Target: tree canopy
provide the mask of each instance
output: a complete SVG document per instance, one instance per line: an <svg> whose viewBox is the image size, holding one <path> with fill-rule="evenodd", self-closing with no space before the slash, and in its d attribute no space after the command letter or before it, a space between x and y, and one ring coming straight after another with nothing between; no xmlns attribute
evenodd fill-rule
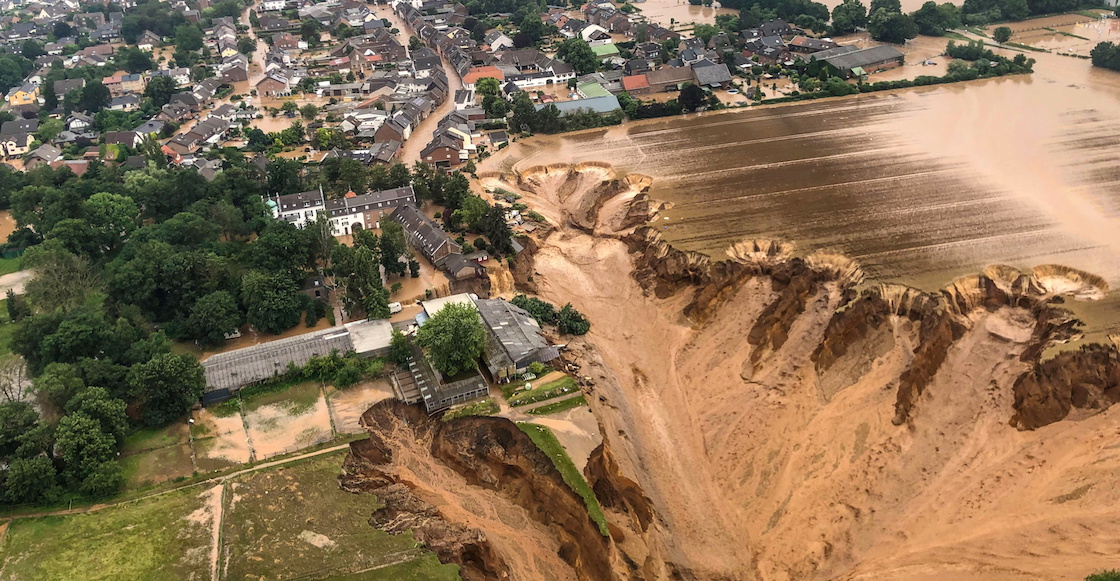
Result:
<svg viewBox="0 0 1120 581"><path fill-rule="evenodd" d="M472 305L449 303L442 308L419 329L417 339L420 346L424 348L433 366L447 377L453 377L465 371L474 369L485 345L485 333L478 312Z"/></svg>

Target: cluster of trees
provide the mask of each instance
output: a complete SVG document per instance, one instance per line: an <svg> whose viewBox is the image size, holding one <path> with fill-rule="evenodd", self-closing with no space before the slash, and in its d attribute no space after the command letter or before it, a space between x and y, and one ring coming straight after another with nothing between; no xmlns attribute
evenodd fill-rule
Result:
<svg viewBox="0 0 1120 581"><path fill-rule="evenodd" d="M0 56L0 91L5 93L13 87L20 85L33 68L33 62L29 59L22 56L9 53L2 53Z"/></svg>
<svg viewBox="0 0 1120 581"><path fill-rule="evenodd" d="M384 371L384 359L365 359L352 352L341 356L337 350L332 350L329 354L322 356L313 356L301 367L291 362L284 371L273 379L257 386L251 386L244 389L241 394L248 395L255 391L269 390L278 384L287 384L303 381L313 381L328 382L339 388L349 387L363 380L380 377Z"/></svg>
<svg viewBox="0 0 1120 581"><path fill-rule="evenodd" d="M1111 42L1103 42L1096 45L1090 54L1093 66L1105 68L1120 71L1120 46Z"/></svg>
<svg viewBox="0 0 1120 581"><path fill-rule="evenodd" d="M1101 3L1090 0L965 0L961 8L962 17L964 24L975 24L980 25L998 21L1017 20L1022 20L1032 16L1065 12L1087 7L1097 6Z"/></svg>
<svg viewBox="0 0 1120 581"><path fill-rule="evenodd" d="M270 218L262 197L268 177L291 181L290 167L272 168L264 175L234 158L216 179L209 183L193 171L149 168L128 172L94 163L81 178L66 169L37 168L23 175L5 169L0 177L0 206L9 206L18 228L8 245L29 246L22 265L36 270L23 295L9 298L9 313L18 321L10 346L24 360L42 416L8 385L0 409L0 499L8 503L49 502L79 495L93 497L114 493L122 482L115 454L130 425L157 426L177 419L200 397L204 384L201 366L189 355L171 353L171 339L214 344L247 320L263 332L279 333L299 323L304 311L309 325L326 313L326 306L298 293L298 284L307 274L328 264L336 244L327 227L302 230ZM0 385L12 374L0 371Z"/></svg>
<svg viewBox="0 0 1120 581"><path fill-rule="evenodd" d="M569 303L565 304L561 309L557 310L554 305L535 297L528 297L524 295L516 295L510 302L515 306L523 309L531 315L542 325L556 325L562 334L581 335L586 334L590 328L590 322Z"/></svg>
<svg viewBox="0 0 1120 581"><path fill-rule="evenodd" d="M379 267L383 267L388 276L404 276L407 264L401 261L409 252L401 225L391 220L382 220L381 236L377 236L367 230L360 230L354 236L354 246L337 245L332 248L330 262L337 287L342 290L343 303L348 312L364 312L369 318L387 318L390 314L389 306L390 291L384 287ZM410 269L414 277L418 275L419 265L409 257L407 266L417 265L415 269ZM318 229L329 229L324 215L320 214Z"/></svg>
<svg viewBox="0 0 1120 581"><path fill-rule="evenodd" d="M311 181L310 188L321 187L328 198L340 197L348 191L363 193L367 191L379 191L406 186L411 183L412 176L407 166L399 162L389 166L378 164L368 166L356 160L343 157L336 157L323 162L316 177ZM294 191L302 191L298 186Z"/></svg>
<svg viewBox="0 0 1120 581"><path fill-rule="evenodd" d="M592 73L598 70L600 62L588 43L580 38L574 38L563 41L557 48L556 57L572 66L574 68L577 75L584 75Z"/></svg>
<svg viewBox="0 0 1120 581"><path fill-rule="evenodd" d="M482 105L489 119L504 119L508 113L510 108L509 102L504 98L499 81L491 76L477 80L476 85L476 90L483 98Z"/></svg>
<svg viewBox="0 0 1120 581"><path fill-rule="evenodd" d="M176 10L168 3L161 2L157 0L141 0L133 7L125 11L121 27L121 35L127 44L135 45L144 31L149 30L161 37L169 37L175 34L176 28L188 23L182 11Z"/></svg>
<svg viewBox="0 0 1120 581"><path fill-rule="evenodd" d="M513 116L510 122L512 131L527 131L535 133L555 133L620 124L623 118L621 112L602 115L588 111L569 112L562 116L558 108L551 103L538 110L527 93L521 91L515 94L512 105Z"/></svg>
<svg viewBox="0 0 1120 581"><path fill-rule="evenodd" d="M412 177L412 184L418 200L430 200L447 208L441 216L446 228L454 232L472 232L486 237L489 242L488 250L495 255L508 254L513 252L512 233L505 219L505 208L499 205L492 205L470 191L468 179L460 172L456 171L448 175L418 161L414 166Z"/></svg>

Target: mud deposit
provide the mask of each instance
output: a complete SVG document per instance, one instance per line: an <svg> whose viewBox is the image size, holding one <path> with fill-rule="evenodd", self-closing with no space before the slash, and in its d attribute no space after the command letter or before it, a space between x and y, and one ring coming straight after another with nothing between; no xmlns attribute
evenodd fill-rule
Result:
<svg viewBox="0 0 1120 581"><path fill-rule="evenodd" d="M744 239L793 240L804 253L819 249L840 251L856 259L873 279L934 289L995 262L1025 269L1052 262L1100 274L1116 287L1120 282L1120 170L1114 160L1120 122L1120 73L1090 67L1088 61L1044 53L1030 54L1039 61L1033 75L782 106L630 123L620 127L565 136L525 139L483 164L482 170L521 170L545 163L606 161L626 172L639 172L655 178L649 195L673 204L654 225L673 245L722 258L724 249ZM1094 340L1119 329L1120 301L1110 297L1077 307Z"/></svg>
<svg viewBox="0 0 1120 581"><path fill-rule="evenodd" d="M373 515L378 526L431 527L441 558L479 564L469 578L701 579L1076 579L1109 564L1120 544L1120 457L1113 442L1120 427L1120 357L1112 345L1100 345L1045 360L1045 347L1074 333L1068 303L1107 292L1107 280L1063 266L979 268L938 290L872 282L858 263L845 256L762 239L736 241L714 256L676 249L645 223L663 206L646 195L658 188L647 176L618 174L605 163L524 167L520 172L480 174L482 185L516 191L555 226L531 242L513 270L519 288L533 288L553 303L571 302L594 322L590 334L569 344L565 357L576 366L604 438L584 470L611 524L611 539L601 544L572 495L536 469L532 454L502 419L472 419L443 430L407 408L381 402L363 417L372 440L354 447L343 485L375 492L391 507ZM552 519L562 519L572 537L562 537Z"/></svg>

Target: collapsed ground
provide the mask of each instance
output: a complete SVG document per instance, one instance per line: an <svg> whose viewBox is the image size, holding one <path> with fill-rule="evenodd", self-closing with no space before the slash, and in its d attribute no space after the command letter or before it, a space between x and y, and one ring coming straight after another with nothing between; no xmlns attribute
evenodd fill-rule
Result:
<svg viewBox="0 0 1120 581"><path fill-rule="evenodd" d="M472 435L449 455L443 431L403 437L368 424L375 446L353 452L351 469L381 486L402 481L420 498L401 503L409 514L424 513L487 539L467 553L486 565L467 578L501 578L511 571L543 578L603 579L605 561L614 578L671 579L992 578L1029 579L1083 576L1101 567L1120 539L1116 507L1117 454L1109 447L1120 421L1108 405L1117 400L1117 355L1112 346L1099 346L1038 366L1044 344L1071 336L1074 325L1050 299L1069 290L1090 295L1108 288L1089 274L1051 266L1024 273L1002 267L960 280L942 294L880 284L858 294L859 267L840 256L817 253L800 260L789 246L760 240L737 245L726 262L674 250L641 224L658 205L640 194L650 181L640 176L619 177L601 164L526 168L513 175L482 174L481 187L516 191L555 226L515 268L518 285L558 304L570 302L594 322L590 335L568 346L605 439L584 470L612 526L605 546L586 538L566 545L563 528L539 513L567 514L568 499L540 498L537 477L526 477L521 441L498 419L470 419ZM541 548L557 543L563 568L545 551L527 556L505 530L509 521L482 519L454 495L464 480L483 489L487 506L528 512Z"/></svg>

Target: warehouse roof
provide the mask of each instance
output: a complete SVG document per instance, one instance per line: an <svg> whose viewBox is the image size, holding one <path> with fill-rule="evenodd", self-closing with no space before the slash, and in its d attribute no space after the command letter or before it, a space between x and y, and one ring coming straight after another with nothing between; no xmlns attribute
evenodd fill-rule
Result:
<svg viewBox="0 0 1120 581"><path fill-rule="evenodd" d="M228 352L213 355L202 362L206 379L207 391L222 389L235 389L260 382L285 372L290 363L302 367L311 357L328 355L333 349L344 355L354 350L349 330L336 328L324 330L269 342Z"/></svg>
<svg viewBox="0 0 1120 581"><path fill-rule="evenodd" d="M903 58L904 54L891 46L884 45L824 58L825 62L843 71L849 71L858 67L871 68L875 65Z"/></svg>

